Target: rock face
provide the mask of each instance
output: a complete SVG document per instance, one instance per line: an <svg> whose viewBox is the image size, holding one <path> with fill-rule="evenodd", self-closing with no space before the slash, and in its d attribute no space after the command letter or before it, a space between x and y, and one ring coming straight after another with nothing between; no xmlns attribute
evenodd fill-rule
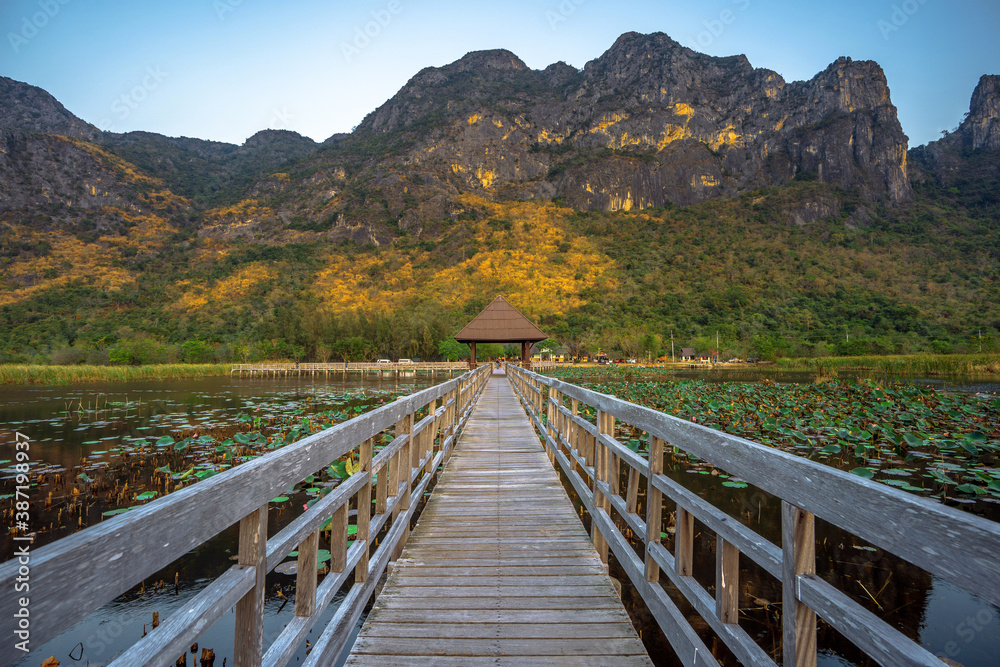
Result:
<svg viewBox="0 0 1000 667"><path fill-rule="evenodd" d="M315 153L319 144L294 132L265 130L249 138L243 146L183 137L173 138L149 132L131 132L123 134L104 132L76 117L45 90L0 76L0 213L23 208L63 206L84 216L89 210L142 198L128 196L138 181L128 170L139 172L146 179L161 179L170 190L185 197L203 197L209 200L219 192L238 198L254 183L279 167Z"/></svg>
<svg viewBox="0 0 1000 667"><path fill-rule="evenodd" d="M466 187L489 192L509 187L523 197L560 198L580 209L629 210L672 203L683 205L764 185L779 184L801 175L863 192L867 198L898 202L911 196L906 170L907 140L900 127L883 72L876 63L840 59L810 81L787 84L776 72L753 68L745 57L715 58L689 50L663 34L643 35L631 33L622 36L607 52L578 71L562 63L534 72L509 51L475 52L448 66L421 70L398 94L366 119L356 134L384 135L422 129L424 133L407 152L404 163L412 167L450 171Z"/></svg>
<svg viewBox="0 0 1000 667"><path fill-rule="evenodd" d="M0 130L0 214L22 210L31 211L35 217L42 216L48 219L49 215L69 221L99 213L105 206L122 205L131 207L134 181L124 176L119 166L105 154L77 139L70 139L62 136Z"/></svg>
<svg viewBox="0 0 1000 667"><path fill-rule="evenodd" d="M913 166L913 178L916 183L931 179L947 185L960 180L996 179L1000 174L1000 161L994 151L1000 150L1000 75L983 75L980 80L971 98L969 113L955 131L948 133L941 139L913 149L910 153L910 161Z"/></svg>
<svg viewBox="0 0 1000 667"><path fill-rule="evenodd" d="M93 140L101 135L100 130L76 117L51 95L43 89L5 77L0 76L0 129L52 134Z"/></svg>
<svg viewBox="0 0 1000 667"><path fill-rule="evenodd" d="M974 150L983 148L993 150L1000 150L1000 75L984 75L980 80L972 96L969 115L959 128L968 147Z"/></svg>
<svg viewBox="0 0 1000 667"><path fill-rule="evenodd" d="M907 171L907 137L902 133L882 70L877 64L841 58L809 81L786 83L776 72L752 67L744 56L716 58L685 48L664 34L627 33L605 53L579 70L561 62L536 71L506 50L474 52L447 66L423 69L349 135L335 135L320 145L291 132L263 131L242 146L146 133L106 134L76 118L43 90L0 78L0 124L23 163L15 166L11 154L0 156L0 169L19 178L2 193L8 205L29 201L40 191L34 149L43 150L27 133L62 134L103 147L186 200L210 207L253 199L254 205L240 208L240 224L262 220L331 236L384 242L401 233L422 235L476 212L465 210L460 195L472 192L492 199L553 199L582 210L634 210L671 204L685 205L796 179L818 180L840 186L869 201L902 202L912 196ZM968 120L977 142L997 142L995 84L983 86L981 112ZM65 192L46 191L66 201L78 196L68 179ZM105 190L120 198L122 188L108 186Z"/></svg>

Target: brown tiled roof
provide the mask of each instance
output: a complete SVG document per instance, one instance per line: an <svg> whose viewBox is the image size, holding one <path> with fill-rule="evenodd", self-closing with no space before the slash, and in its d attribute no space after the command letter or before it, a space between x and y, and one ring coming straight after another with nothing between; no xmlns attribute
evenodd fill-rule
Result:
<svg viewBox="0 0 1000 667"><path fill-rule="evenodd" d="M460 342L504 343L509 342L535 342L544 340L549 337L538 328L501 296L499 296L456 335L455 339Z"/></svg>

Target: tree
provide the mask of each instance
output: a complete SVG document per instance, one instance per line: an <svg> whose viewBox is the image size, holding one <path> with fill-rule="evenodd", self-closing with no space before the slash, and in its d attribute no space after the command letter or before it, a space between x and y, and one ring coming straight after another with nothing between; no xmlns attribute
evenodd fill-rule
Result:
<svg viewBox="0 0 1000 667"><path fill-rule="evenodd" d="M332 353L346 363L350 361L365 361L371 353L373 346L371 342L359 336L354 336L338 340L331 348Z"/></svg>
<svg viewBox="0 0 1000 667"><path fill-rule="evenodd" d="M166 346L154 339L143 336L138 336L134 338L121 340L109 349L110 363L117 365L142 365L156 363L164 363L166 359Z"/></svg>
<svg viewBox="0 0 1000 667"><path fill-rule="evenodd" d="M438 346L438 355L447 361L451 362L469 359L470 355L470 349L466 344L458 343L454 338L439 341Z"/></svg>
<svg viewBox="0 0 1000 667"><path fill-rule="evenodd" d="M504 348L499 344L490 343L486 344L477 345L477 359L480 360L496 359L504 356Z"/></svg>
<svg viewBox="0 0 1000 667"><path fill-rule="evenodd" d="M214 359L214 349L207 342L200 340L187 340L181 346L182 360L187 363L211 363Z"/></svg>
<svg viewBox="0 0 1000 667"><path fill-rule="evenodd" d="M552 352L560 346L558 341L550 338L540 342L538 345L539 352L544 356L549 354L551 356Z"/></svg>

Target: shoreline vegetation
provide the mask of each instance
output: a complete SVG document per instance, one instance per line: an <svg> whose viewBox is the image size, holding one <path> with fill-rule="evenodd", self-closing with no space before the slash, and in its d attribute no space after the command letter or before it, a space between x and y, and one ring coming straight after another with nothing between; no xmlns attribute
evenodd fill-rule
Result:
<svg viewBox="0 0 1000 667"><path fill-rule="evenodd" d="M812 372L824 377L839 372L867 372L908 376L955 376L985 378L1000 378L1000 353L983 353L979 354L936 354L834 357L781 358L772 363L752 364L729 364L703 365L705 370L724 370L791 371ZM193 364L175 363L128 366L72 365L30 365L0 364L0 385L60 385L91 382L121 382L230 375L233 364ZM682 370L692 368L690 363L665 364L664 370ZM582 368L590 364L573 364L568 362L558 364L556 368ZM637 368L642 364L628 367Z"/></svg>
<svg viewBox="0 0 1000 667"><path fill-rule="evenodd" d="M815 372L821 375L843 371L856 371L903 375L908 376L941 376L996 377L1000 376L1000 353L980 353L974 354L875 355L844 357L802 358L783 358L768 366L779 371L806 371Z"/></svg>
<svg viewBox="0 0 1000 667"><path fill-rule="evenodd" d="M91 382L125 382L229 375L233 364L164 364L133 366L61 365L16 365L8 364L0 365L0 385L25 385L29 384L60 385Z"/></svg>

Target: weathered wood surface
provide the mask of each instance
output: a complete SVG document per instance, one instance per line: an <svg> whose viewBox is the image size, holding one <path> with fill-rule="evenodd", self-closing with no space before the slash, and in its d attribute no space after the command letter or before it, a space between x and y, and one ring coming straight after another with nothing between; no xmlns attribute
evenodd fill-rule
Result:
<svg viewBox="0 0 1000 667"><path fill-rule="evenodd" d="M756 487L799 507L960 587L972 591L988 602L1000 605L1000 560L994 555L1000 552L1000 531L995 522L957 510L807 459L552 378L529 374L532 379L571 399L608 413L718 467ZM631 455L605 437L605 442L625 459ZM595 427L580 420L580 427L592 431ZM632 464L640 469L646 465L641 460ZM955 551L954 544L962 544L961 551Z"/></svg>
<svg viewBox="0 0 1000 667"><path fill-rule="evenodd" d="M191 604L127 651L128 660L116 664L156 664L178 646L190 646L204 629L237 602L237 643L240 657L250 664L260 664L264 576L338 511L334 567L351 569L326 579L318 589L308 580L302 582L299 614L313 607L313 616L297 616L288 626L301 626L302 632L284 632L278 643L288 634L301 641L349 575L371 571L366 548L345 552L347 505L359 490L369 495L372 476L393 453L384 451L370 461L372 438L423 406L441 404L435 417L423 420L430 426L439 427L445 449L449 448L488 376L486 368L415 393L227 471L31 552L31 643L42 644L121 593L235 523L245 524L259 507L257 521L266 514L268 500L349 451L361 448L364 468L268 541L261 526L241 530L240 569L225 574L192 600ZM390 513L402 504L400 495L391 496L380 486L381 510L373 516L358 515L358 541L380 532ZM0 564L0 585L11 589L20 565L16 559ZM0 619L0 629L11 635L17 619L12 616ZM399 441L399 449L408 444L409 436ZM359 615L368 597L358 602ZM434 470L439 459L426 463ZM315 595L315 605L306 604Z"/></svg>
<svg viewBox="0 0 1000 667"><path fill-rule="evenodd" d="M352 649L347 665L468 664L651 664L573 507L505 378L493 377L478 402L460 442Z"/></svg>
<svg viewBox="0 0 1000 667"><path fill-rule="evenodd" d="M819 616L882 665L933 665L937 658L840 591L815 576L815 516L827 520L950 581L988 601L1000 601L1000 531L996 524L795 456L551 378L513 369L512 382L537 430L589 512L595 528L609 545L685 665L697 665L709 653L659 584L662 573L743 664L774 666L773 660L739 624L738 603L740 555L747 556L783 583L783 663L803 667L817 664L816 629ZM662 473L662 451L665 443L693 454L783 500L783 536L781 549ZM691 545L695 519L717 535L715 596L694 579ZM601 425L607 415L650 433L650 461L642 460L614 438L613 431ZM664 500L676 502L675 554L671 554L658 538ZM624 498L601 468L610 461L628 465L628 489ZM647 519L635 512L636 475L647 477ZM646 543L644 560L626 542L616 522L625 524ZM578 417L582 404L598 412L596 426ZM548 423L540 421L546 403ZM590 451L595 438L599 456ZM543 388L548 387L548 399L543 403Z"/></svg>

